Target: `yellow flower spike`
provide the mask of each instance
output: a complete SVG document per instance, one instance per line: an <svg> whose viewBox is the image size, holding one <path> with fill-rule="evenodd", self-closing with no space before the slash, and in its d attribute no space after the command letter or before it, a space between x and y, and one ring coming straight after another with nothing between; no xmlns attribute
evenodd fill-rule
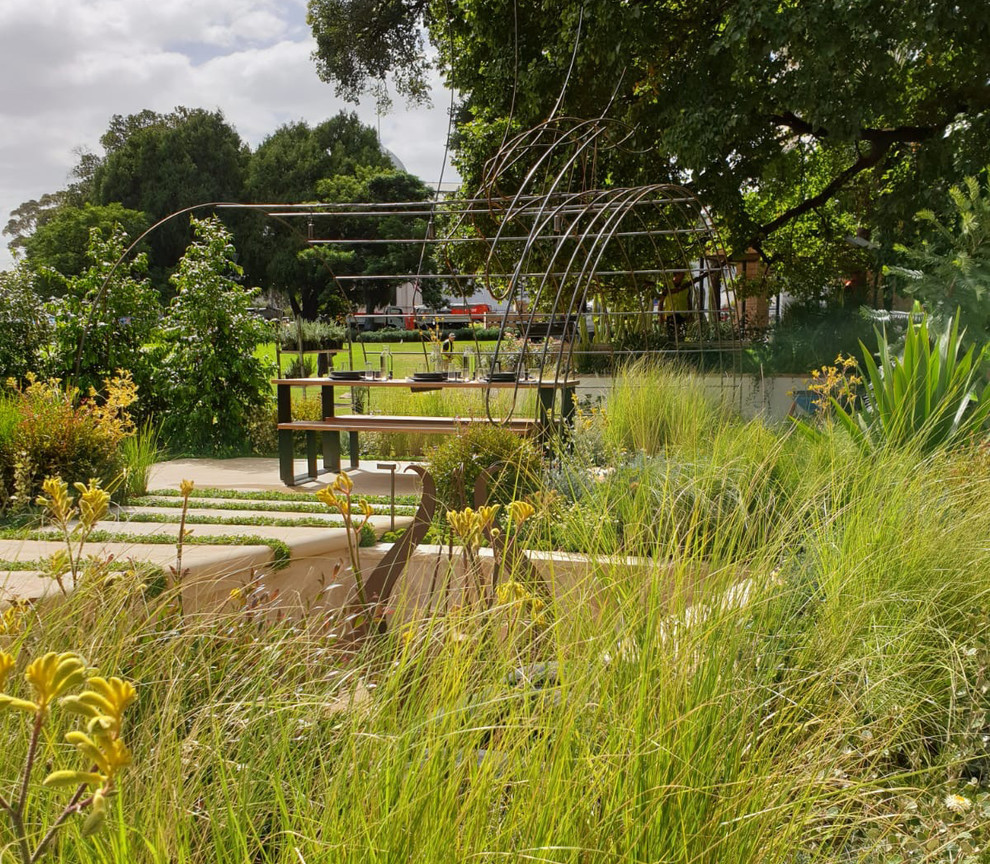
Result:
<svg viewBox="0 0 990 864"><path fill-rule="evenodd" d="M448 511L447 516L448 522L456 535L466 542L474 533L476 524L476 516L472 508L468 507L461 511Z"/></svg>
<svg viewBox="0 0 990 864"><path fill-rule="evenodd" d="M40 706L36 703L30 701L9 696L4 694L0 694L0 710L10 708L10 709L23 711L34 714L40 710Z"/></svg>
<svg viewBox="0 0 990 864"><path fill-rule="evenodd" d="M15 658L10 654L6 652L0 651L0 690L4 687L8 675L15 664Z"/></svg>
<svg viewBox="0 0 990 864"><path fill-rule="evenodd" d="M334 488L349 495L353 488L353 481L348 474L344 472L340 472L334 481L333 486Z"/></svg>
<svg viewBox="0 0 990 864"><path fill-rule="evenodd" d="M95 765L104 776L108 775L111 770L110 762L93 739L83 732L78 730L73 730L65 735L65 740L74 745L86 760Z"/></svg>
<svg viewBox="0 0 990 864"><path fill-rule="evenodd" d="M375 513L372 507L366 499L361 499L359 503L360 508L362 513L367 520Z"/></svg>
<svg viewBox="0 0 990 864"><path fill-rule="evenodd" d="M100 488L99 479L90 479L88 487L80 483L74 484L79 493L78 506L82 523L87 529L91 529L95 524L105 517L109 508L110 495L104 490Z"/></svg>
<svg viewBox="0 0 990 864"><path fill-rule="evenodd" d="M81 832L84 837L90 837L102 828L106 819L106 810L105 795L102 790L97 790L93 796L92 807L90 812L84 821Z"/></svg>
<svg viewBox="0 0 990 864"><path fill-rule="evenodd" d="M50 652L29 664L24 677L33 688L39 710L45 710L52 701L83 682L85 678L86 665L84 660L77 654L70 652L60 653Z"/></svg>
<svg viewBox="0 0 990 864"><path fill-rule="evenodd" d="M511 520L515 525L520 526L526 521L534 515L536 511L533 505L524 501L513 501L508 506L509 516Z"/></svg>
<svg viewBox="0 0 990 864"><path fill-rule="evenodd" d="M319 501L329 508L336 509L338 505L338 499L331 488L324 488L316 491L316 496Z"/></svg>
<svg viewBox="0 0 990 864"><path fill-rule="evenodd" d="M48 787L77 786L84 784L97 787L103 784L105 780L104 776L95 772L68 770L61 770L50 773L44 780L42 785Z"/></svg>
<svg viewBox="0 0 990 864"><path fill-rule="evenodd" d="M190 496L194 488L195 484L193 480L183 479L180 483L179 490L182 497L187 498Z"/></svg>
<svg viewBox="0 0 990 864"><path fill-rule="evenodd" d="M68 491L68 485L59 477L48 477L43 481L42 488L44 494L36 499L36 505L45 508L56 521L63 523L70 521L75 512Z"/></svg>
<svg viewBox="0 0 990 864"><path fill-rule="evenodd" d="M60 701L65 710L100 721L94 727L98 726L100 730L116 735L120 732L123 712L135 701L137 694L132 684L119 678L105 679L96 675L87 680L88 689L76 696L66 697Z"/></svg>
<svg viewBox="0 0 990 864"><path fill-rule="evenodd" d="M483 506L478 509L478 526L481 530L494 522L501 505L493 505L491 506Z"/></svg>

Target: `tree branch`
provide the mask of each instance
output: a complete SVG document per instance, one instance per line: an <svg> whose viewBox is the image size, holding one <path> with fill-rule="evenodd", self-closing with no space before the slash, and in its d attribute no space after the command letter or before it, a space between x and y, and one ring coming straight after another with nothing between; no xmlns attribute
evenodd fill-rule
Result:
<svg viewBox="0 0 990 864"><path fill-rule="evenodd" d="M874 144L868 152L860 156L855 162L840 173L820 192L786 211L781 215L759 227L750 240L750 245L759 246L760 242L783 226L807 212L816 208L830 199L851 180L860 173L877 165L889 151L893 141L881 141Z"/></svg>

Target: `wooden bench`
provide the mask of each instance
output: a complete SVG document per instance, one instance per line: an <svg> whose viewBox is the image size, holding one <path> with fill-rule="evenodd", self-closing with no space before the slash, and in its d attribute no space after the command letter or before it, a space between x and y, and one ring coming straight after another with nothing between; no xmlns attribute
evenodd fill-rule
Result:
<svg viewBox="0 0 990 864"><path fill-rule="evenodd" d="M278 424L278 430L323 432L392 432L452 434L469 427L479 425L488 425L492 422L486 418L468 417L449 417L397 415L340 415L312 421L298 420ZM507 420L495 420L493 424L502 426L518 434L532 434L538 429L537 420L528 418L511 418Z"/></svg>
<svg viewBox="0 0 990 864"><path fill-rule="evenodd" d="M319 420L295 420L276 424L279 433L286 433L287 450L280 453L280 471L284 484L291 485L340 469L340 433L348 433L352 468L358 465L358 433L375 432L400 433L455 434L471 426L490 425L488 418L378 415L351 414L334 416ZM295 476L292 466L291 434L295 432L305 432L307 441L307 471L305 475ZM541 425L532 418L511 418L497 423L513 432L522 435L537 434ZM319 467L319 449L322 449L324 468ZM318 448L317 436L323 446Z"/></svg>

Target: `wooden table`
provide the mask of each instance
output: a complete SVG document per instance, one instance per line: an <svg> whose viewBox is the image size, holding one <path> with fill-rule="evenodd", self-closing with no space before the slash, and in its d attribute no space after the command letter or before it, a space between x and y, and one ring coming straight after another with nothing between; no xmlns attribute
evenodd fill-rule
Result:
<svg viewBox="0 0 990 864"><path fill-rule="evenodd" d="M361 414L335 415L334 388L400 388L416 392L443 390L500 390L537 391L537 418L514 418L496 421L518 434L534 433L546 441L553 430L552 418L557 392L561 394L561 418L563 423L572 424L574 413L574 392L579 382L573 379L560 380L531 378L514 381L458 380L432 381L416 381L412 379L363 379L354 381L331 378L303 378L299 379L276 379L278 438L281 481L289 486L314 479L322 474L341 470L340 433L349 434L350 464L353 469L359 465L359 433L368 431L401 432L424 432L432 434L452 434L472 425L491 422L486 418L468 418ZM305 421L292 419L291 390L296 387L320 387L323 420ZM293 434L305 432L307 444L307 472L297 476L294 472ZM322 468L317 464L322 450Z"/></svg>

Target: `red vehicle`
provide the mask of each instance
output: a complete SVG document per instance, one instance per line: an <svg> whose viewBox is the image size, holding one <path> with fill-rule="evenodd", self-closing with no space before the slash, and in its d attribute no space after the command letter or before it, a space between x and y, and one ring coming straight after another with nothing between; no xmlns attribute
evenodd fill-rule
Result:
<svg viewBox="0 0 990 864"><path fill-rule="evenodd" d="M415 330L436 327L443 329L464 327L476 322L486 323L493 310L488 304L461 304L435 310L425 306L419 306L410 311L397 306L386 307L381 313L364 313L352 315L351 320L356 329L363 332L387 329Z"/></svg>

